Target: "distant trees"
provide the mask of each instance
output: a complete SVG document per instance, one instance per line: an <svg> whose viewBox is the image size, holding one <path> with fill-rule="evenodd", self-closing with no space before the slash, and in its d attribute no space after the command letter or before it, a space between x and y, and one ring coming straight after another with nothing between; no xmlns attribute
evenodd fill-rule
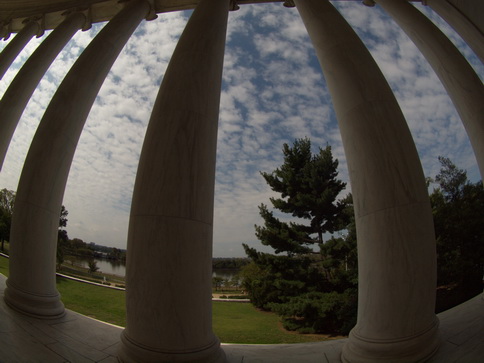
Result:
<svg viewBox="0 0 484 363"><path fill-rule="evenodd" d="M121 260L123 257L123 251L117 248L111 248L107 256L108 259L117 260ZM124 253L124 257L125 259L125 255Z"/></svg>
<svg viewBox="0 0 484 363"><path fill-rule="evenodd" d="M82 239L78 238L74 238L72 239L68 239L65 241L61 241L65 255L75 256L87 258L101 258L108 259L116 261L126 261L126 250L108 246L98 245L93 242L86 243Z"/></svg>
<svg viewBox="0 0 484 363"><path fill-rule="evenodd" d="M225 279L221 277L217 276L213 276L215 277L212 277L212 284L216 291L218 291L220 287L222 287L225 281Z"/></svg>
<svg viewBox="0 0 484 363"><path fill-rule="evenodd" d="M58 232L56 259L57 268L59 271L66 255L85 257L97 257L110 259L118 261L126 261L126 250L98 245L92 242L86 243L78 238L70 239L66 229L68 221L67 217L69 213L63 204L60 209ZM0 248L3 252L5 249L4 242L10 240L10 232L16 192L5 188L0 191Z"/></svg>
<svg viewBox="0 0 484 363"><path fill-rule="evenodd" d="M13 191L5 188L0 191L0 232L1 250L4 251L4 242L10 240L10 231L13 212L15 197L16 193Z"/></svg>
<svg viewBox="0 0 484 363"><path fill-rule="evenodd" d="M212 277L212 285L216 292L221 288L228 290L238 290L241 284L239 275L240 269L250 263L250 259L246 258L222 258L212 258L212 271L217 273L221 273L223 275L216 275Z"/></svg>
<svg viewBox="0 0 484 363"><path fill-rule="evenodd" d="M4 242L10 240L10 234L11 224L14 208L16 192L5 188L0 191L0 232L1 250L4 251ZM67 217L66 219L68 213L64 206L62 206L59 223L59 238L67 239L67 233L64 228L66 227L67 223Z"/></svg>
<svg viewBox="0 0 484 363"><path fill-rule="evenodd" d="M67 218L68 212L64 205L62 205L61 208L59 222L57 247L56 254L57 270L60 270L63 262L64 262L64 255L65 255L69 239L66 228L68 220Z"/></svg>
<svg viewBox="0 0 484 363"><path fill-rule="evenodd" d="M64 229L67 225L68 220L67 218L68 212L64 205L62 205L61 208L60 216L59 221L59 229Z"/></svg>
<svg viewBox="0 0 484 363"><path fill-rule="evenodd" d="M463 293L461 300L465 300L482 291L482 280L484 269L484 230L482 226L484 221L484 192L482 181L472 184L468 179L466 171L457 167L449 158L439 157L441 168L439 174L434 178L439 187L434 189L430 196L433 213L437 244L438 280L439 286L456 284Z"/></svg>
<svg viewBox="0 0 484 363"><path fill-rule="evenodd" d="M88 260L88 271L89 273L93 273L99 270L99 267L97 266L97 262L93 259L92 258Z"/></svg>
<svg viewBox="0 0 484 363"><path fill-rule="evenodd" d="M270 173L260 173L274 192L280 193L281 197L269 199L274 208L293 217L289 222L283 221L279 218L262 203L258 209L265 225L255 227L257 237L263 245L272 247L277 255L260 252L244 244L245 252L253 262L242 269L243 286L248 292L253 304L260 308L273 311L282 316L284 327L306 333L323 332L347 333L356 322L356 268L356 238L351 197L338 199L346 184L337 178L338 161L333 158L330 145L312 155L310 139L296 139L292 147L284 143L283 147L284 161L281 167ZM334 233L338 231L346 231L339 238L332 238L325 243L322 236L327 232ZM298 222L293 218L305 219L308 223ZM314 247L319 247L319 252L314 251Z"/></svg>
<svg viewBox="0 0 484 363"><path fill-rule="evenodd" d="M212 287L216 290L214 291L219 291L219 289L226 290L236 291L240 289L241 283L240 278L238 274L236 274L229 277L227 276L224 277L220 276L213 276L212 279Z"/></svg>
<svg viewBox="0 0 484 363"><path fill-rule="evenodd" d="M238 270L249 263L251 261L247 258L213 258L212 261L212 269L215 270Z"/></svg>
<svg viewBox="0 0 484 363"><path fill-rule="evenodd" d="M57 269L60 270L66 256L69 256L69 259L73 260L75 256L87 258L89 274L98 271L97 262L93 259L94 257L103 258L119 261L126 261L126 251L116 248L98 245L93 242L87 243L78 238L69 239L67 232L65 228L67 225L68 219L67 221L68 211L63 205L62 207L60 215L58 236L57 255Z"/></svg>

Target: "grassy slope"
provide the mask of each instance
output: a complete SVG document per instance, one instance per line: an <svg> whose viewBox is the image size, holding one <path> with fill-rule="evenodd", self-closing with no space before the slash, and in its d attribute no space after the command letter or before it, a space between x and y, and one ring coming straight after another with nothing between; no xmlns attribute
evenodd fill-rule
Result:
<svg viewBox="0 0 484 363"><path fill-rule="evenodd" d="M292 343L319 341L324 340L325 336L309 335L303 335L287 332L280 327L279 319L275 314L258 311L252 304L244 303L213 302L213 330L222 342L229 343L263 344ZM61 295L66 308L97 319L125 327L126 322L125 313L125 292L121 291L82 283L57 277L57 287ZM0 257L0 272L8 277L8 259Z"/></svg>
<svg viewBox="0 0 484 363"><path fill-rule="evenodd" d="M278 316L272 313L259 311L251 304L245 303L213 302L213 328L214 332L223 343L257 344L301 343L306 342L320 341L326 339L322 336L314 335L302 335L285 331L281 326Z"/></svg>
<svg viewBox="0 0 484 363"><path fill-rule="evenodd" d="M93 285L78 282L63 278L57 277L57 288L61 295L62 300L66 308L97 319L117 325L122 326L126 326L125 299L125 292L120 290L111 289Z"/></svg>
<svg viewBox="0 0 484 363"><path fill-rule="evenodd" d="M9 261L8 259L2 256L0 256L0 273L8 277L9 271L8 272Z"/></svg>

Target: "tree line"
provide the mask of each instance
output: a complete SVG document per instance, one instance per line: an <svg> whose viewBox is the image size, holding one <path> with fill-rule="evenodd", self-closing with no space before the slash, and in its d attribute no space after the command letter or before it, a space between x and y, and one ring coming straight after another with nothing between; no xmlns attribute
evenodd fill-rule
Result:
<svg viewBox="0 0 484 363"><path fill-rule="evenodd" d="M484 190L482 180L475 183L469 181L465 170L458 168L449 158L439 157L441 168L439 173L434 179L428 178L429 183L434 182L438 185L430 195L437 245L437 275L439 288L437 298L437 311L442 311L465 301L481 292L483 288L484 256L484 229L482 225L484 221Z"/></svg>
<svg viewBox="0 0 484 363"><path fill-rule="evenodd" d="M239 270L246 265L250 263L250 259L248 258L213 258L212 261L212 269L215 270Z"/></svg>
<svg viewBox="0 0 484 363"><path fill-rule="evenodd" d="M0 237L1 245L0 247L2 252L5 251L5 246L4 242L10 240L10 232L13 212L15 197L15 192L11 190L5 188L0 191Z"/></svg>
<svg viewBox="0 0 484 363"><path fill-rule="evenodd" d="M86 243L81 239L77 238L69 239L66 229L68 212L64 206L62 206L60 216L57 247L57 268L60 270L66 256L70 256L81 257L87 259L89 268L89 272L93 273L98 270L97 264L94 258L100 258L123 262L126 262L126 250L99 245L93 242Z"/></svg>
<svg viewBox="0 0 484 363"><path fill-rule="evenodd" d="M126 250L100 245L93 242L85 243L82 239L76 238L70 239L66 230L68 219L68 211L63 204L60 213L59 222L57 248L57 260L58 268L64 261L64 256L75 256L90 259L97 258L101 258L118 261L125 262L126 258ZM5 252L5 242L10 240L10 232L16 194L15 191L4 188L0 192L0 247L1 251Z"/></svg>
<svg viewBox="0 0 484 363"><path fill-rule="evenodd" d="M319 148L317 154L312 153L310 139L296 139L292 146L283 144L283 164L271 173L260 172L269 187L281 197L271 199L272 211L263 203L258 208L264 225L255 225L255 235L263 245L272 247L275 253L262 253L244 243L243 248L252 262L242 269L242 284L256 307L277 313L281 318L285 328L303 333L324 333L347 334L356 323L357 309L358 269L356 228L351 194L344 195L345 184L337 178L338 161L333 158L330 146ZM456 167L449 158L439 157L442 169L434 179L428 178L429 183L434 182L438 185L430 195L436 233L438 268L438 290L448 293L437 295L438 301L437 312L449 307L449 290L454 294L453 306L481 292L484 263L484 230L481 226L484 213L484 193L482 182L472 183L468 180L466 172ZM333 236L324 241L323 236L328 233Z"/></svg>

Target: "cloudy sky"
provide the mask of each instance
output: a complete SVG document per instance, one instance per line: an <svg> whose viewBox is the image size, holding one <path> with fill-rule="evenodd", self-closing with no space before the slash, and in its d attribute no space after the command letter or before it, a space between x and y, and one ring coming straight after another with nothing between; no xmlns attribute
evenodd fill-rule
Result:
<svg viewBox="0 0 484 363"><path fill-rule="evenodd" d="M271 172L282 163L282 145L306 136L310 137L314 148L331 145L335 156L340 162L340 178L348 182L347 165L330 97L308 36L296 9L285 8L280 4L243 5L239 11L230 13L224 67L219 126L217 164L214 239L214 257L244 256L241 243L261 247L254 234L254 224L261 224L257 206L262 202L268 203L272 193L261 177L259 171ZM157 20L141 23L115 63L98 96L87 121L74 158L63 202L69 212L68 235L88 241L125 249L131 197L142 143L158 88L177 41L191 12L160 14ZM335 4L366 44L388 80L406 117L418 149L426 176L435 176L440 166L437 159L439 155L449 157L460 167L466 169L472 181L480 180L478 168L464 128L449 98L427 62L408 38L379 7L369 8L356 1ZM97 24L88 31L78 33L55 61L35 92L17 128L0 175L0 188L16 189L28 148L42 115L57 87L74 61L103 25ZM441 27L464 54L480 76L484 77L484 67L453 31L426 7L415 5ZM17 71L45 37L30 42L0 83L1 96ZM8 41L0 43L1 50Z"/></svg>

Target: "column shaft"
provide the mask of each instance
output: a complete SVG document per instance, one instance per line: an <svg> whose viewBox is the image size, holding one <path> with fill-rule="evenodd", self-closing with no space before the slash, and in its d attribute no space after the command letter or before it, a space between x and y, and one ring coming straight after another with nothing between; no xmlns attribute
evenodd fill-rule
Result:
<svg viewBox="0 0 484 363"><path fill-rule="evenodd" d="M1 170L9 144L19 120L36 87L53 61L66 44L72 37L83 25L85 21L85 16L81 13L75 13L67 17L38 47L21 68L8 88L0 102L0 170Z"/></svg>
<svg viewBox="0 0 484 363"><path fill-rule="evenodd" d="M437 331L438 321L434 313L435 301L436 269L435 241L431 210L423 173L416 148L403 115L387 82L366 48L345 20L327 0L294 0L314 45L331 94L339 124L348 165L355 209L358 245L359 285L358 320L343 350L343 360L350 362L391 362L418 361L432 355L438 347Z"/></svg>
<svg viewBox="0 0 484 363"><path fill-rule="evenodd" d="M463 14L446 0L426 0L427 5L436 12L449 24L453 27L472 49L484 64L484 34Z"/></svg>
<svg viewBox="0 0 484 363"><path fill-rule="evenodd" d="M480 79L464 57L448 38L425 16L406 0L377 0L376 2L391 16L412 40L428 61L443 84L454 104L466 129L478 163L481 175L484 177L484 87Z"/></svg>
<svg viewBox="0 0 484 363"><path fill-rule="evenodd" d="M123 361L190 362L216 362L225 360L218 340L212 332L211 283L212 238L216 148L221 82L229 0L201 0L194 11L178 43L162 82L153 110L142 149L133 196L128 236L127 283L127 327L122 336L120 356Z"/></svg>
<svg viewBox="0 0 484 363"><path fill-rule="evenodd" d="M140 22L148 13L150 7L148 1L135 1L130 2L107 24L82 53L62 82L45 112L31 145L23 168L16 197L11 231L10 274L5 292L5 301L12 307L26 314L47 318L61 316L64 311L56 286L55 272L57 233L62 200L70 167L77 144L89 111L104 80L122 48Z"/></svg>
<svg viewBox="0 0 484 363"><path fill-rule="evenodd" d="M22 30L10 41L0 54L0 81L4 75L11 65L15 59L25 46L31 39L35 35L39 32L39 26L37 22L33 21L26 24Z"/></svg>

